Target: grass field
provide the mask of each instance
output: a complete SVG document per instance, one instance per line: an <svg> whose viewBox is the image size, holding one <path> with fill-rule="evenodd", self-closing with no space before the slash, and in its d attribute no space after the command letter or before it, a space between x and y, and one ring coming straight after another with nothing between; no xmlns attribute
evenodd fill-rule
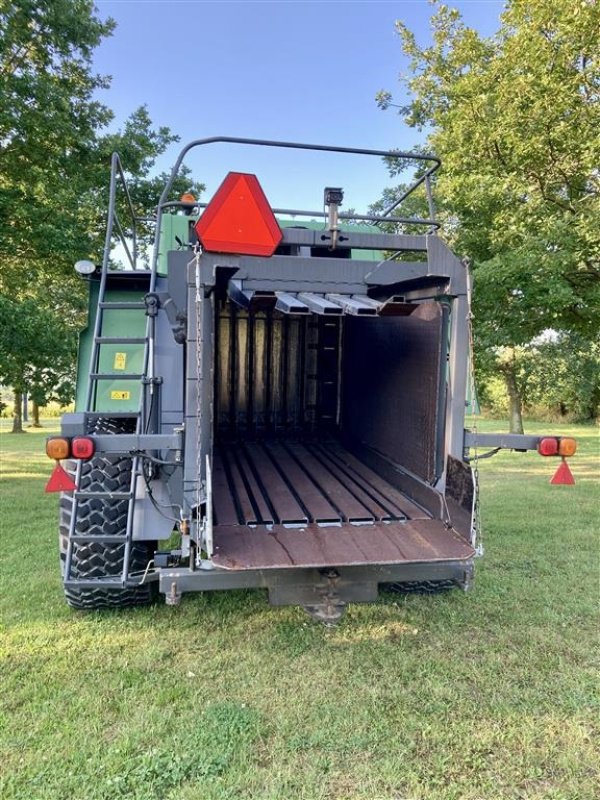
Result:
<svg viewBox="0 0 600 800"><path fill-rule="evenodd" d="M45 431L17 436L3 433L2 534L2 740L0 752L1 798L36 800L195 800L232 799L491 800L508 797L541 800L591 800L600 796L598 662L599 510L597 429L563 425L562 432L577 436L581 451L570 461L578 483L573 487L551 487L548 483L556 463L533 454L501 454L481 464L485 557L477 563L475 588L469 595L457 591L437 597L385 595L373 606L353 606L337 629L324 629L295 608L270 609L261 590L186 596L179 608L155 607L123 613L75 613L64 604L59 579L56 533L57 499L42 492L52 465L41 453ZM528 432L552 429L531 423Z"/></svg>

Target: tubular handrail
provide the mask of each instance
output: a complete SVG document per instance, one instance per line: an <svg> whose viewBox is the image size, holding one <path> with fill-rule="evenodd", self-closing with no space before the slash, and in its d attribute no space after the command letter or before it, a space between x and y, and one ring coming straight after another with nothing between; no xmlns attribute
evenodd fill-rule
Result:
<svg viewBox="0 0 600 800"><path fill-rule="evenodd" d="M155 241L152 265L153 273L157 271L160 233L163 210L168 207L167 198L186 155L194 148L217 143L236 144L292 149L374 156L396 160L419 161L431 164L425 171L404 193L401 198L397 200L380 215L361 215L360 219L376 222L403 222L407 224L417 224L436 229L440 226L435 220L430 177L441 165L440 159L429 154L359 148L246 138L218 136L194 140L186 145L180 152L159 199L157 212ZM428 206L431 219L407 218L393 218L388 215L395 209L413 192L422 184L425 184ZM322 211L297 213L300 215L315 215L322 216ZM352 215L352 220L360 217Z"/></svg>
<svg viewBox="0 0 600 800"><path fill-rule="evenodd" d="M121 161L119 156L116 152L111 155L111 167L109 191L109 202L107 218L107 226L102 268L103 275L108 269L113 235L116 228L117 238L125 250L131 269L137 269L138 244L137 239L137 216L134 209ZM116 200L117 188L120 185L126 199L130 217L132 246L130 250L124 230L117 214Z"/></svg>
<svg viewBox="0 0 600 800"><path fill-rule="evenodd" d="M107 218L107 223L98 298L103 299L105 294L110 261L111 247L115 230L118 238L124 250L132 270L137 270L138 247L137 242L137 219L127 184L123 168L118 153L114 152L111 157L111 167L109 189L109 200ZM132 246L130 250L125 232L118 216L116 204L117 189L119 184L123 191L131 218ZM95 343L101 332L102 320L102 313L98 312L95 319L90 358L89 374L97 373L97 363L99 356L99 349ZM95 391L94 381L90 380L88 384L85 407L86 411L92 410Z"/></svg>

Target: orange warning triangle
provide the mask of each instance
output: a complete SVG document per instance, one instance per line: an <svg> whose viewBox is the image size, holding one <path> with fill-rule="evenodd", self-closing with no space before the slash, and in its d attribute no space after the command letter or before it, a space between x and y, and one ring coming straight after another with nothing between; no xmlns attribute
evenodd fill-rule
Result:
<svg viewBox="0 0 600 800"><path fill-rule="evenodd" d="M77 488L76 485L66 471L62 467L58 461L52 474L45 488L45 492L63 492L73 491Z"/></svg>
<svg viewBox="0 0 600 800"><path fill-rule="evenodd" d="M195 229L199 239L205 249L212 252L241 254L270 257L274 253L282 238L282 232L265 195L255 175L251 174L230 172L226 177L195 225Z"/></svg>
<svg viewBox="0 0 600 800"><path fill-rule="evenodd" d="M576 483L568 465L567 461L563 458L550 482L552 485L572 485Z"/></svg>

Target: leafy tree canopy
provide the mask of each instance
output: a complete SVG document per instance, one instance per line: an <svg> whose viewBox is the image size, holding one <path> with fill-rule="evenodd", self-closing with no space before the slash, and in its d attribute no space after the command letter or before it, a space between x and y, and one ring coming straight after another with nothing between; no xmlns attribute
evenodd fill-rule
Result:
<svg viewBox="0 0 600 800"><path fill-rule="evenodd" d="M485 38L465 25L458 11L439 4L432 18L433 45L421 47L405 23L396 23L403 51L411 60L409 74L400 78L412 99L398 110L409 125L428 132L428 147L443 159L436 187L446 234L459 252L474 258L476 333L483 346L524 344L547 328L576 330L591 338L600 323L600 136L598 33L600 29L600 5L592 0L557 3L553 0L509 0L496 36ZM382 109L394 104L390 92L380 92L376 98Z"/></svg>
<svg viewBox="0 0 600 800"><path fill-rule="evenodd" d="M167 127L155 128L144 105L133 112L119 131L107 132L115 116L98 98L98 92L110 86L110 77L95 74L92 68L93 51L115 29L113 19L100 20L92 0L0 0L0 161L0 244L2 312L7 323L17 327L11 332L4 332L0 354L0 380L15 386L51 385L44 358L58 355L60 342L65 339L65 357L72 366L76 331L80 327L85 288L72 269L78 259L101 260L106 220L110 154L117 149L121 156L137 214L151 214L159 196L156 178L148 177L156 159L176 138ZM190 186L190 176L184 173L173 189L177 193ZM119 217L126 228L129 223L126 211ZM45 313L52 324L39 324Z"/></svg>

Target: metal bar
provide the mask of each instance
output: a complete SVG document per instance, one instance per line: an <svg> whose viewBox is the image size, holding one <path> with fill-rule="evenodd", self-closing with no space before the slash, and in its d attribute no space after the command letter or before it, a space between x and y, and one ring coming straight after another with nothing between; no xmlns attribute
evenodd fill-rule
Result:
<svg viewBox="0 0 600 800"><path fill-rule="evenodd" d="M245 309L249 309L251 304L252 298L254 294L254 290L243 290L241 281L237 280L230 280L228 283L228 289L227 289L229 298L240 307Z"/></svg>
<svg viewBox="0 0 600 800"><path fill-rule="evenodd" d="M259 445L253 444L244 445L244 451L249 463L253 465L255 475L259 475L266 495L269 499L269 504L275 512L277 522L291 525L306 524L308 520L305 512L266 452Z"/></svg>
<svg viewBox="0 0 600 800"><path fill-rule="evenodd" d="M102 301L98 303L99 308L113 310L146 310L146 304L142 302L110 301Z"/></svg>
<svg viewBox="0 0 600 800"><path fill-rule="evenodd" d="M360 296L352 296L332 293L328 293L324 296L329 300L340 305L343 309L344 313L353 315L366 316L377 316L378 310L370 304L364 302Z"/></svg>
<svg viewBox="0 0 600 800"><path fill-rule="evenodd" d="M260 476L247 456L243 449L238 447L236 450L236 459L241 471L243 471L246 484L253 496L260 521L262 524L271 525L275 520L275 516L273 508L269 503L269 499L260 479Z"/></svg>
<svg viewBox="0 0 600 800"><path fill-rule="evenodd" d="M129 492L112 492L108 491L100 492L86 492L74 491L74 497L81 498L102 498L114 500L115 499L130 499L133 495Z"/></svg>
<svg viewBox="0 0 600 800"><path fill-rule="evenodd" d="M310 308L293 294L282 292L276 292L276 299L275 309L283 313L290 314L310 314Z"/></svg>
<svg viewBox="0 0 600 800"><path fill-rule="evenodd" d="M256 344L255 337L255 318L253 314L249 314L247 320L246 357L246 372L247 376L246 385L246 432L252 433L256 423L254 412L255 402L255 348Z"/></svg>
<svg viewBox="0 0 600 800"><path fill-rule="evenodd" d="M414 312L418 308L418 304L405 302L404 296L399 296L395 295L382 302L378 311L379 316L408 316Z"/></svg>
<svg viewBox="0 0 600 800"><path fill-rule="evenodd" d="M377 229L374 233L355 232L354 230L344 230L336 249L345 250L363 249L398 252L414 252L425 253L427 249L427 236L420 234L416 235L402 234L390 234L381 232ZM284 227L282 231L283 235L282 244L289 245L295 244L313 247L318 246L323 246L322 236L324 231L301 228Z"/></svg>
<svg viewBox="0 0 600 800"><path fill-rule="evenodd" d="M382 307L382 303L365 295L361 294L355 294L351 296L353 300L361 303L365 307L374 309L378 314Z"/></svg>
<svg viewBox="0 0 600 800"><path fill-rule="evenodd" d="M122 535L102 535L98 536L90 535L74 535L72 538L73 543L77 544L98 542L103 544L116 543L124 544L126 538Z"/></svg>
<svg viewBox="0 0 600 800"><path fill-rule="evenodd" d="M338 305L328 300L322 295L306 292L302 292L297 295L298 300L306 304L311 311L318 314L334 316L333 315L343 315L343 309Z"/></svg>
<svg viewBox="0 0 600 800"><path fill-rule="evenodd" d="M73 536L75 535L77 519L77 514L79 502L77 498L74 497L69 524L68 541L63 580L66 581L70 579L73 553ZM80 485L83 461L78 460L76 466L75 480L74 481L77 487Z"/></svg>
<svg viewBox="0 0 600 800"><path fill-rule="evenodd" d="M285 316L282 321L281 340L282 341L281 348L282 359L281 368L281 422L284 429L288 428L288 388L289 366L289 356L288 352L289 346L289 326L290 320Z"/></svg>
<svg viewBox="0 0 600 800"><path fill-rule="evenodd" d="M116 202L116 173L119 160L117 153L113 153L111 157L111 167L109 187L109 199L107 215L107 222L100 283L98 296L99 302L94 324L93 341L101 335L102 325L102 302L105 295L111 247L114 215ZM92 410L96 393L96 387L93 381L89 381L87 391L85 406L86 411ZM99 347L95 344L91 350L88 373L96 372L99 356Z"/></svg>
<svg viewBox="0 0 600 800"><path fill-rule="evenodd" d="M233 498L229 489L230 484L227 473L224 466L220 450L215 447L213 463L213 504L216 524L227 525L238 524L239 520L238 513Z"/></svg>
<svg viewBox="0 0 600 800"><path fill-rule="evenodd" d="M398 490L342 447L336 443L328 443L326 451L324 447L319 448L325 450L326 456L340 466L350 475L356 476L354 480L359 479L363 480L375 491L389 503L402 512L402 515L412 519L429 519L431 515L413 502L405 493Z"/></svg>
<svg viewBox="0 0 600 800"><path fill-rule="evenodd" d="M372 222L376 223L381 222L411 225L427 226L438 230L441 226L434 218L406 217L393 217L377 215L339 213L337 219L346 220ZM273 213L282 215L325 218L329 215L322 211L312 211L296 209L273 208ZM347 232L343 230L343 235Z"/></svg>
<svg viewBox="0 0 600 800"><path fill-rule="evenodd" d="M146 339L143 337L101 337L96 338L96 342L99 344L141 344L146 342Z"/></svg>
<svg viewBox="0 0 600 800"><path fill-rule="evenodd" d="M91 373L89 376L91 380L140 380L143 376L142 374L122 373Z"/></svg>
<svg viewBox="0 0 600 800"><path fill-rule="evenodd" d="M466 448L485 447L518 450L537 450L540 439L544 438L544 435L536 436L518 434L484 433L476 433L465 430L464 437L464 444Z"/></svg>
<svg viewBox="0 0 600 800"><path fill-rule="evenodd" d="M160 232L163 210L163 204L167 202L167 198L185 157L190 150L196 147L218 143L237 144L317 151L322 152L332 152L375 156L400 160L414 160L426 163L431 163L424 176L405 192L404 199L421 184L425 177L434 173L441 165L441 161L433 155L416 153L407 153L400 151L391 151L309 144L271 140L253 139L234 137L210 137L195 140L187 144L180 152L162 192L159 200L156 224L157 228L152 262L153 268L153 274L156 274L160 247ZM389 214L389 209L383 215L383 222ZM391 211L399 205L400 201L395 203Z"/></svg>
<svg viewBox="0 0 600 800"><path fill-rule="evenodd" d="M182 438L180 434L88 434L94 441L97 452L111 453L129 453L137 451L158 450L172 450L176 451L182 449ZM106 411L104 415L108 418L112 415Z"/></svg>
<svg viewBox="0 0 600 800"><path fill-rule="evenodd" d="M115 208L114 217L114 224L116 228L120 242L128 258L130 264L133 270L137 269L136 268L134 259L127 242L127 238L124 231L117 213Z"/></svg>
<svg viewBox="0 0 600 800"><path fill-rule="evenodd" d="M423 226L427 225L435 228L439 228L440 224L436 222L434 218L427 219L418 217L386 217L385 222L419 225ZM272 208L274 214L294 216L300 216L324 218L328 218L328 213L318 210L311 211L305 210L282 208ZM342 212L338 214L338 219L356 221L379 222L383 220L380 215L348 213ZM168 209L174 207L186 207L190 205L179 201L169 201L162 204L162 209ZM196 203L197 207L203 209L207 207L209 203ZM349 232L343 231L344 236Z"/></svg>
<svg viewBox="0 0 600 800"><path fill-rule="evenodd" d="M128 503L125 537L125 545L123 559L122 579L124 586L129 576L129 569L131 556L133 525L133 521L135 504L131 498ZM131 466L130 487L130 493L133 498L135 496L138 477L139 463L139 457L135 456L132 460Z"/></svg>
<svg viewBox="0 0 600 800"><path fill-rule="evenodd" d="M229 328L229 360L229 426L232 433L237 430L236 398L237 386L237 366L238 344L237 336L238 332L237 313L235 306L232 306L230 311Z"/></svg>
<svg viewBox="0 0 600 800"><path fill-rule="evenodd" d="M392 519L397 520L407 518L401 509L396 508L389 500L378 493L365 481L358 480L328 456L326 449L316 445L306 447L331 473L342 484L356 497L358 501L372 512L376 520L380 521Z"/></svg>
<svg viewBox="0 0 600 800"><path fill-rule="evenodd" d="M187 568L168 568L159 571L160 591L166 593L170 590L171 584L175 581L179 590L183 592L224 590L244 588L296 587L300 588L309 583L313 585L319 581L319 573L307 568L256 570L233 570L216 567L211 570L191 570ZM470 569L473 558L465 560L446 560L424 563L373 564L343 567L340 571L341 580L353 584L368 581L376 584L397 582L454 579L458 581L463 580L465 570Z"/></svg>
<svg viewBox="0 0 600 800"><path fill-rule="evenodd" d="M301 445L291 443L286 447L296 461L315 483L326 498L340 513L344 521L353 522L374 522L375 518L371 510L356 498L331 472L326 466L307 449Z"/></svg>
<svg viewBox="0 0 600 800"><path fill-rule="evenodd" d="M464 450L464 425L466 402L466 390L468 379L468 357L469 349L468 326L469 303L466 295L459 295L453 299L450 317L450 342L448 368L447 392L446 441L445 453L462 461Z"/></svg>
<svg viewBox="0 0 600 800"><path fill-rule="evenodd" d="M255 497L242 465L240 463L237 452L234 448L230 448L225 452L223 452L223 457L228 465L230 478L231 477L230 490L234 499L241 512L241 523L244 525L256 525L260 520L260 514Z"/></svg>
<svg viewBox="0 0 600 800"><path fill-rule="evenodd" d="M273 417L272 408L273 382L272 372L273 356L273 317L271 311L267 311L265 322L265 426L268 432L276 427L276 421Z"/></svg>
<svg viewBox="0 0 600 800"><path fill-rule="evenodd" d="M126 588L134 588L141 585L142 577L141 573L139 577L131 578L124 582L121 577L108 578L82 579L72 579L68 581L64 581L65 588L89 589L95 589L104 587L117 589ZM144 584L159 581L159 572L148 572L144 579Z"/></svg>
<svg viewBox="0 0 600 800"><path fill-rule="evenodd" d="M116 161L116 166L120 176L123 190L129 209L132 221L133 259L134 269L136 269L137 261L137 252L138 248L137 243L137 217L134 210L126 179L119 156L117 154Z"/></svg>
<svg viewBox="0 0 600 800"><path fill-rule="evenodd" d="M301 499L311 522L324 523L340 522L342 518L339 512L329 501L322 492L281 443L272 443L264 445L271 458L285 475L287 483L293 485Z"/></svg>

